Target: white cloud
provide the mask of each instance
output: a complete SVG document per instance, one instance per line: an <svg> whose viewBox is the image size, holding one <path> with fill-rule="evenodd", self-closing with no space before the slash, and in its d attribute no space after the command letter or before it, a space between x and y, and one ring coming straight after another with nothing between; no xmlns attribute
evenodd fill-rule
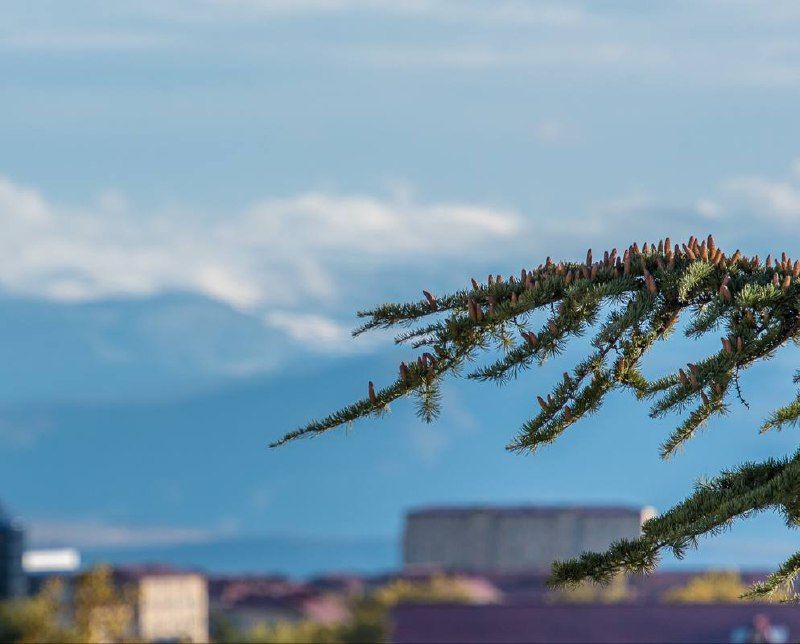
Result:
<svg viewBox="0 0 800 644"><path fill-rule="evenodd" d="M702 198L697 200L695 207L696 211L702 216L708 219L718 219L722 214L723 210L719 203L707 198Z"/></svg>
<svg viewBox="0 0 800 644"><path fill-rule="evenodd" d="M96 520L85 521L31 521L27 523L28 538L32 545L41 546L67 546L81 548L126 547L162 546L167 545L207 542L226 534L226 530L215 530L200 528L165 526L137 526L113 524Z"/></svg>
<svg viewBox="0 0 800 644"><path fill-rule="evenodd" d="M276 16L312 14L357 13L385 14L394 17L424 18L445 21L465 21L476 22L530 24L565 27L579 24L587 19L587 13L577 4L537 2L533 3L522 0L496 0L489 4L481 0L406 0L402 3L391 0L211 0L209 4L213 7L244 12L251 16L271 17Z"/></svg>
<svg viewBox="0 0 800 644"><path fill-rule="evenodd" d="M540 70L551 79L577 73L658 82L699 87L779 86L796 89L800 80L800 50L795 37L800 21L796 2L742 3L733 11L713 0L686 5L659 5L631 11L624 5L598 3L459 0L285 0L144 0L134 3L101 3L97 0L74 0L50 5L44 21L39 12L20 10L11 3L0 4L0 48L24 52L124 51L133 56L161 50L198 60L226 45L262 69L265 62L302 58L327 65L366 66L485 69L498 67ZM347 38L329 38L311 22L326 19L350 20ZM277 20L293 20L285 40L270 28Z"/></svg>
<svg viewBox="0 0 800 644"><path fill-rule="evenodd" d="M441 456L451 443L450 437L443 432L439 431L424 423L412 423L407 429L413 451L419 460L426 465L430 466L438 462Z"/></svg>
<svg viewBox="0 0 800 644"><path fill-rule="evenodd" d="M0 48L21 52L30 51L80 52L105 51L147 51L173 44L171 38L144 33L117 31L92 31L83 29L65 30L38 30L34 29L23 33L11 33L0 37Z"/></svg>
<svg viewBox="0 0 800 644"><path fill-rule="evenodd" d="M319 351L333 353L344 353L351 352L354 348L349 328L326 316L313 314L305 314L301 312L276 311L267 314L265 320L268 325L282 331L293 339ZM359 347L364 347L363 343Z"/></svg>
<svg viewBox="0 0 800 644"><path fill-rule="evenodd" d="M713 233L719 243L726 247L739 247L752 253L767 253L774 242L774 230L753 221L760 220L781 226L781 238L786 245L799 240L797 224L800 220L800 183L760 176L748 176L724 180L704 191L704 196L695 198L679 198L641 189L589 206L586 215L580 218L553 218L545 228L538 227L536 241L549 248L554 247L561 249L559 257L579 257L578 251L589 246L599 249L632 242L654 241L669 236L675 242L685 241L690 235L703 236Z"/></svg>
<svg viewBox="0 0 800 644"><path fill-rule="evenodd" d="M384 196L309 190L289 197L263 199L225 217L173 208L140 213L116 192L106 192L82 207L55 203L36 190L0 177L0 287L5 291L45 299L82 301L181 290L202 294L256 315L264 324L318 352L341 353L371 349L372 343L351 343L349 332L354 301L373 303L387 292L383 279L411 284L417 274L438 271L443 277L427 287L446 289L458 270L466 276L490 263L503 272L539 262L546 253L575 258L587 248L669 236L676 239L713 232L726 244L750 243L760 233L746 223L753 216L783 225L789 240L800 216L800 179L745 176L725 181L699 198L673 202L642 190L587 208L587 216L541 216L529 222L515 210L455 202L425 202L416 197L412 188L404 185Z"/></svg>
<svg viewBox="0 0 800 644"><path fill-rule="evenodd" d="M277 301L284 307L334 300L345 270L365 274L420 261L429 264L464 256L466 248L479 248L513 237L521 228L521 217L513 211L459 203L417 203L408 194L385 197L344 195L310 191L286 198L269 198L224 218L171 209L147 213L134 212L121 195L106 192L96 203L76 208L54 203L35 190L0 177L0 224L5 232L0 242L0 283L8 291L57 300L88 300L118 295L150 295L161 291L182 290L197 292L253 312ZM308 320L289 326L279 314L272 314L271 323L301 336L307 332ZM327 344L339 339L336 327L328 323L321 332Z"/></svg>
<svg viewBox="0 0 800 644"><path fill-rule="evenodd" d="M797 224L800 220L800 185L786 181L773 180L755 176L745 176L731 179L724 183L724 189L736 197L743 199L746 207L759 217L777 221L787 224Z"/></svg>
<svg viewBox="0 0 800 644"><path fill-rule="evenodd" d="M568 129L563 122L555 119L541 121L534 126L534 138L541 143L550 144L555 144L562 143L570 139L570 134Z"/></svg>

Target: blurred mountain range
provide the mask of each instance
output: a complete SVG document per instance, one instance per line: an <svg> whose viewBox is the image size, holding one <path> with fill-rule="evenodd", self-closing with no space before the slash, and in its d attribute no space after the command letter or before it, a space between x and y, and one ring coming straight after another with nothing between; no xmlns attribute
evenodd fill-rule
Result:
<svg viewBox="0 0 800 644"><path fill-rule="evenodd" d="M658 459L658 447L675 419L649 420L646 406L621 393L610 398L599 414L573 427L563 439L532 456L511 454L502 449L533 409L535 394L547 391L580 348L501 388L469 381L446 383L443 416L430 426L420 422L410 401L398 401L385 418L361 420L351 433L347 428L271 451L266 445L287 431L364 395L368 379L382 385L395 374L399 351L390 347L368 356L333 358L306 351L248 315L199 297L178 294L138 300L105 301L93 304L47 304L7 298L0 302L0 325L7 341L0 343L0 498L32 531L38 544L78 545L90 560L113 556L117 561L166 558L230 571L261 557L262 565L254 567L302 574L321 568L379 569L394 562L404 511L418 505L448 503L598 503L651 504L662 510L681 499L698 477L711 475L743 458L758 459L794 450L791 433L757 435L758 422L776 400L794 397L788 364L760 366L742 380L751 408L732 406L731 415L694 439L685 452L666 463ZM791 539L778 540L780 517L769 516L737 526L718 560L765 565L791 552ZM677 341L651 355L647 368L654 374L693 355ZM703 563L712 541L688 561Z"/></svg>

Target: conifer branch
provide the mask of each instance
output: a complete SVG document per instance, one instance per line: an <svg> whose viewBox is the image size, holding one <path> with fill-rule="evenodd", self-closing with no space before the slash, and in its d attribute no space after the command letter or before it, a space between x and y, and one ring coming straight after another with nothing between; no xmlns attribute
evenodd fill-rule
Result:
<svg viewBox="0 0 800 644"><path fill-rule="evenodd" d="M560 437L569 426L598 410L607 394L618 388L630 389L637 398L651 398L651 417L680 414L676 428L661 446L661 457L670 457L715 416L726 412L728 397L740 394L738 374L757 362L767 360L790 339L800 344L800 260L746 257L738 250L728 256L710 236L674 246L670 240L632 245L619 254L615 248L596 261L590 249L584 262L556 262L549 258L535 268L524 268L515 276L491 275L482 283L472 278L468 288L440 296L424 290L420 301L387 304L357 314L364 320L354 336L371 329L401 327L394 340L418 352L413 360L400 364L398 377L382 390L369 383L366 398L285 435L273 447L304 436L316 435L364 417L382 415L394 401L404 396L416 396L419 416L428 423L440 413L442 379L450 375L457 377L468 362L490 357L466 376L475 380L504 382L562 352L571 340L593 331L590 353L556 383L547 396L537 395L539 412L527 421L508 449L529 452ZM586 553L577 559L554 565L553 583L576 582L587 577L601 582L622 570L651 570L664 547L679 556L702 536L722 531L735 519L770 507L782 511L791 525L800 521L800 467L797 455L790 460L745 465L697 488L686 501L644 525L641 539L617 541L606 553ZM641 361L654 344L669 337L684 311L689 316L684 332L692 340L716 331L721 336L717 351L650 382L642 375ZM800 424L800 393L795 400L773 411L762 425L761 432ZM795 577L800 566L798 554L752 592L769 593ZM547 321L537 332L531 330L531 317L536 313L548 312ZM505 352L499 357L492 353L498 346Z"/></svg>

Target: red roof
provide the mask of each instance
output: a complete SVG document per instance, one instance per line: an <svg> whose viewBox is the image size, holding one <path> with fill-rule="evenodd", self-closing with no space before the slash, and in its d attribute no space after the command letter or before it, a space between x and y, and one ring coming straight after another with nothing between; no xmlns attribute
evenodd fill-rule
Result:
<svg viewBox="0 0 800 644"><path fill-rule="evenodd" d="M733 604L645 605L442 605L400 605L393 610L391 617L391 643L448 643L503 644L524 642L541 643L655 643L670 642L714 643L747 640L748 632L755 626L769 628L787 638L779 641L797 641L800 636L800 608L794 605L739 603Z"/></svg>

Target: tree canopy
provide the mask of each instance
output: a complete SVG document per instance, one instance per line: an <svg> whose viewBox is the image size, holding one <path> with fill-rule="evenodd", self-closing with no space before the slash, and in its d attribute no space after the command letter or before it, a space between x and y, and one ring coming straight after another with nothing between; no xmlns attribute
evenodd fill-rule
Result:
<svg viewBox="0 0 800 644"><path fill-rule="evenodd" d="M417 399L419 416L428 423L440 413L442 377L462 375L467 364L500 347L503 357L474 367L465 376L474 380L504 382L564 351L568 341L592 331L589 353L546 394L537 396L539 412L525 422L508 450L530 453L555 440L579 419L597 411L606 395L617 389L629 389L638 399L651 401L650 415L654 418L677 413L681 421L661 446L661 457L668 458L714 416L726 413L731 398L740 398L739 373L754 363L771 358L789 340L800 342L800 260L793 261L784 253L778 258L726 254L709 234L707 239L690 238L686 244L673 245L669 238L653 243L633 244L620 254L615 248L595 258L590 248L584 262L554 261L549 257L536 268L523 268L518 276L489 275L483 283L472 278L470 288L439 297L423 290L424 300L407 303L389 303L357 314L365 320L353 335L374 329L403 328L394 341L416 348L420 354L414 362L400 364L396 379L380 390L370 382L364 399L289 433L272 446L319 434L369 415L380 416L394 400L410 395ZM573 584L589 579L605 583L620 572L647 572L654 568L662 551L670 550L679 558L703 535L719 533L736 519L769 509L779 510L790 527L800 522L800 454L745 463L701 484L681 503L644 523L640 539L616 541L605 553L585 553L576 559L554 563L551 580L554 585ZM710 333L721 333L719 350L664 376L650 381L640 371L642 358L657 342L669 338L682 314L686 315L685 335L694 339ZM789 586L800 571L800 552L750 592L760 595L777 594ZM762 423L761 432L795 426L800 420L800 394L792 401L775 409ZM543 314L546 320L540 329L531 326Z"/></svg>

